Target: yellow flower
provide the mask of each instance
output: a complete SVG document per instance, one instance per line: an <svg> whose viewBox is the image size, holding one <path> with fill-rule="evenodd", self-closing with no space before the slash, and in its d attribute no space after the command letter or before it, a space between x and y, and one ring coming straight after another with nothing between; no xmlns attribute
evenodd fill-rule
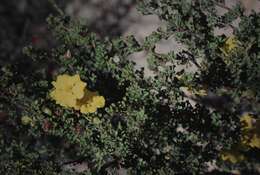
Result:
<svg viewBox="0 0 260 175"><path fill-rule="evenodd" d="M96 112L97 109L98 108L90 104L85 104L83 105L82 105L80 109L81 113L85 113L84 114L88 113L92 113Z"/></svg>
<svg viewBox="0 0 260 175"><path fill-rule="evenodd" d="M86 84L84 83L80 83L82 82L78 83L74 86L72 88L72 92L78 100L79 99L80 99L84 97L84 93L83 93L86 86Z"/></svg>
<svg viewBox="0 0 260 175"><path fill-rule="evenodd" d="M28 116L22 116L21 121L23 125L28 125L32 123L32 118L31 118Z"/></svg>
<svg viewBox="0 0 260 175"><path fill-rule="evenodd" d="M228 37L225 42L222 48L221 49L221 50L226 56L230 54L236 47L237 49L237 47L239 43L237 39L233 36L229 37Z"/></svg>
<svg viewBox="0 0 260 175"><path fill-rule="evenodd" d="M221 154L221 159L225 161L230 161L232 163L237 163L243 161L245 159L244 155L240 153L240 152L235 149L233 150L227 151L223 151Z"/></svg>
<svg viewBox="0 0 260 175"><path fill-rule="evenodd" d="M57 105L58 104L64 107L71 108L76 109L74 110L79 110L83 113L91 113L96 112L97 108L101 108L105 106L105 100L103 96L99 96L97 92L93 92L87 89L86 87L86 83L81 80L79 75L69 76L71 75L63 74L65 75L60 75L58 76L56 81L52 82L54 88L50 93L51 98L55 100Z"/></svg>
<svg viewBox="0 0 260 175"><path fill-rule="evenodd" d="M240 120L242 127L242 133L241 140L242 144L243 144L250 147L256 148L260 148L260 120L258 119L253 119L251 115L247 114L246 114L242 116Z"/></svg>
<svg viewBox="0 0 260 175"><path fill-rule="evenodd" d="M248 114L243 115L240 119L240 122L242 126L242 130L248 129L252 129L252 117Z"/></svg>
<svg viewBox="0 0 260 175"><path fill-rule="evenodd" d="M76 98L72 93L72 92L68 90L68 91L61 90L57 89L53 90L50 94L50 95L56 102L56 104L58 104L64 107L74 107L76 104Z"/></svg>
<svg viewBox="0 0 260 175"><path fill-rule="evenodd" d="M252 147L256 148L260 148L260 137L259 133L255 133L257 134L254 134L250 141L249 145Z"/></svg>
<svg viewBox="0 0 260 175"><path fill-rule="evenodd" d="M233 163L236 163L241 161L245 159L244 155L241 153L240 152L240 151L244 151L249 149L252 148L260 148L260 120L258 119L254 119L251 114L246 113L240 118L240 122L242 127L241 130L242 134L241 135L240 142L236 147L231 150L222 152L221 155L222 160L229 161Z"/></svg>
<svg viewBox="0 0 260 175"><path fill-rule="evenodd" d="M105 106L105 100L103 96L94 96L92 101L94 105L98 108L101 108Z"/></svg>
<svg viewBox="0 0 260 175"><path fill-rule="evenodd" d="M70 90L77 82L81 82L79 75L69 76L71 75L64 74L63 75L59 75L57 78L56 82L52 82L53 86L57 89L62 90Z"/></svg>
<svg viewBox="0 0 260 175"><path fill-rule="evenodd" d="M91 92L93 91L86 90L84 97L82 99L78 100L77 104L78 110L79 108L82 113L91 113L96 112L97 108L101 108L105 106L105 100L103 96L99 96L97 92Z"/></svg>
<svg viewBox="0 0 260 175"><path fill-rule="evenodd" d="M191 87L188 87L188 91L194 95L198 96L203 97L208 95L206 90L204 89L200 89L198 90Z"/></svg>
<svg viewBox="0 0 260 175"><path fill-rule="evenodd" d="M80 79L79 75L70 76L66 74L62 75L59 75L57 78L56 82L52 82L54 89L50 94L50 95L56 102L58 104L65 107L75 107L78 99L82 98L84 95L84 90L86 86L86 83L80 80Z"/></svg>

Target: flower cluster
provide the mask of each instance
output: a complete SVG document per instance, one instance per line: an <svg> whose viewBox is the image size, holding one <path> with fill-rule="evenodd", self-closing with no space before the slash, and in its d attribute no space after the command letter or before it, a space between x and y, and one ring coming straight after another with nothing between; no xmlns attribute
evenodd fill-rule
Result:
<svg viewBox="0 0 260 175"><path fill-rule="evenodd" d="M51 92L50 94L51 98L55 100L57 105L58 104L67 108L72 108L76 110L80 110L80 112L85 114L88 113L92 113L96 112L97 108L101 108L105 106L105 100L103 96L99 96L97 92L93 92L87 89L86 84L86 83L81 80L79 75L69 76L71 75L64 74L58 76L56 81L52 82L54 88Z"/></svg>
<svg viewBox="0 0 260 175"><path fill-rule="evenodd" d="M246 150L250 148L260 148L260 120L258 119L254 119L251 115L247 114L246 114L242 116L240 120L242 127L241 132L242 130L241 140L239 144L233 147L233 149L228 151L223 151L221 155L222 160L229 161L233 163L236 163L241 161L245 159L245 157L241 152L241 151Z"/></svg>

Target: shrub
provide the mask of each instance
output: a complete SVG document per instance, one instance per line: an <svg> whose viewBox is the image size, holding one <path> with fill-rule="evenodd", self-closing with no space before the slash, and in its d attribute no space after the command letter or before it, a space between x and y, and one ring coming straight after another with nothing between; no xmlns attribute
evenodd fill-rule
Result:
<svg viewBox="0 0 260 175"><path fill-rule="evenodd" d="M237 170L243 173L256 174L259 163L259 84L260 80L259 47L259 29L260 15L255 12L245 17L243 8L240 3L223 15L217 14L216 6L224 6L220 2L213 0L192 1L188 0L177 1L167 0L145 0L140 2L139 9L144 14L155 14L168 23L166 28L160 28L145 39L144 44L139 44L133 36L112 39L106 38L100 39L88 31L86 26L72 20L67 15L49 16L48 23L56 44L55 48L41 49L30 46L23 49L27 58L10 65L6 65L1 68L1 113L0 118L1 174L67 174L63 167L68 164L87 162L87 169L83 174L101 174L112 173L112 169L125 169L131 174L206 174L210 166L217 166L215 171L226 172ZM85 85L79 91L66 90L66 98L71 95L74 104L57 100L52 93L57 87L53 81L64 74L72 76L80 75L79 81ZM105 101L105 106L101 105L94 110L86 112L79 111L76 104L87 91L96 91ZM165 54L156 53L155 44L162 39L167 39L173 35L178 42L182 43L188 48L178 53L172 52ZM135 64L127 59L130 54L143 50L147 51L149 66L155 73L154 77L145 77L143 69L136 69ZM233 27L234 37L214 35L214 28L230 26L237 17L241 19L238 27ZM77 84L65 78L63 84L71 88ZM196 69L192 73L185 67ZM86 105L92 102L84 101Z"/></svg>

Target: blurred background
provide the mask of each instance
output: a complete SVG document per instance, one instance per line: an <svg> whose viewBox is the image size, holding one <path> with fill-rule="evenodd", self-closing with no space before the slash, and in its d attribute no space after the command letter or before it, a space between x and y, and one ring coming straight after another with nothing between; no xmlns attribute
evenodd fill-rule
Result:
<svg viewBox="0 0 260 175"><path fill-rule="evenodd" d="M58 7L62 9L65 13L73 18L82 20L80 21L86 24L90 30L98 34L99 37L113 37L129 35L135 35L138 41L142 42L144 38L163 24L155 15L142 16L136 9L137 0L63 0L61 1L56 1ZM0 21L1 25L0 32L0 65L22 57L21 51L23 47L31 43L36 46L42 48L50 47L53 43L52 37L48 30L46 23L46 19L50 13L55 13L55 10L51 4L51 0L0 0ZM170 38L169 40L160 42L156 48L158 52L164 53L182 48L179 44L175 42L174 38ZM225 2L227 6L231 6L240 1L241 1L246 8L248 13L253 9L260 12L260 4L259 0L226 0ZM137 55L132 56L132 60L137 62L141 66L146 66L145 59L138 59L138 57L145 57L145 53L137 53ZM230 29L226 28L216 32L230 34ZM225 9L220 9L220 12L225 12Z"/></svg>

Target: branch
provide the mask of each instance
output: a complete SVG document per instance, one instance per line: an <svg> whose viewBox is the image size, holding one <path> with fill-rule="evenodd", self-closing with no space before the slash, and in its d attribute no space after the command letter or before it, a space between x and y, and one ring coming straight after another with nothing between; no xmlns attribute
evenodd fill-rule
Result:
<svg viewBox="0 0 260 175"><path fill-rule="evenodd" d="M60 15L63 16L64 14L64 13L58 6L55 1L56 0L48 0L49 2Z"/></svg>
<svg viewBox="0 0 260 175"><path fill-rule="evenodd" d="M216 5L229 11L232 9L226 6L224 5L226 4L216 3Z"/></svg>
<svg viewBox="0 0 260 175"><path fill-rule="evenodd" d="M80 159L68 161L66 162L64 162L61 164L62 166L65 165L78 163L82 163L86 158L80 158Z"/></svg>

